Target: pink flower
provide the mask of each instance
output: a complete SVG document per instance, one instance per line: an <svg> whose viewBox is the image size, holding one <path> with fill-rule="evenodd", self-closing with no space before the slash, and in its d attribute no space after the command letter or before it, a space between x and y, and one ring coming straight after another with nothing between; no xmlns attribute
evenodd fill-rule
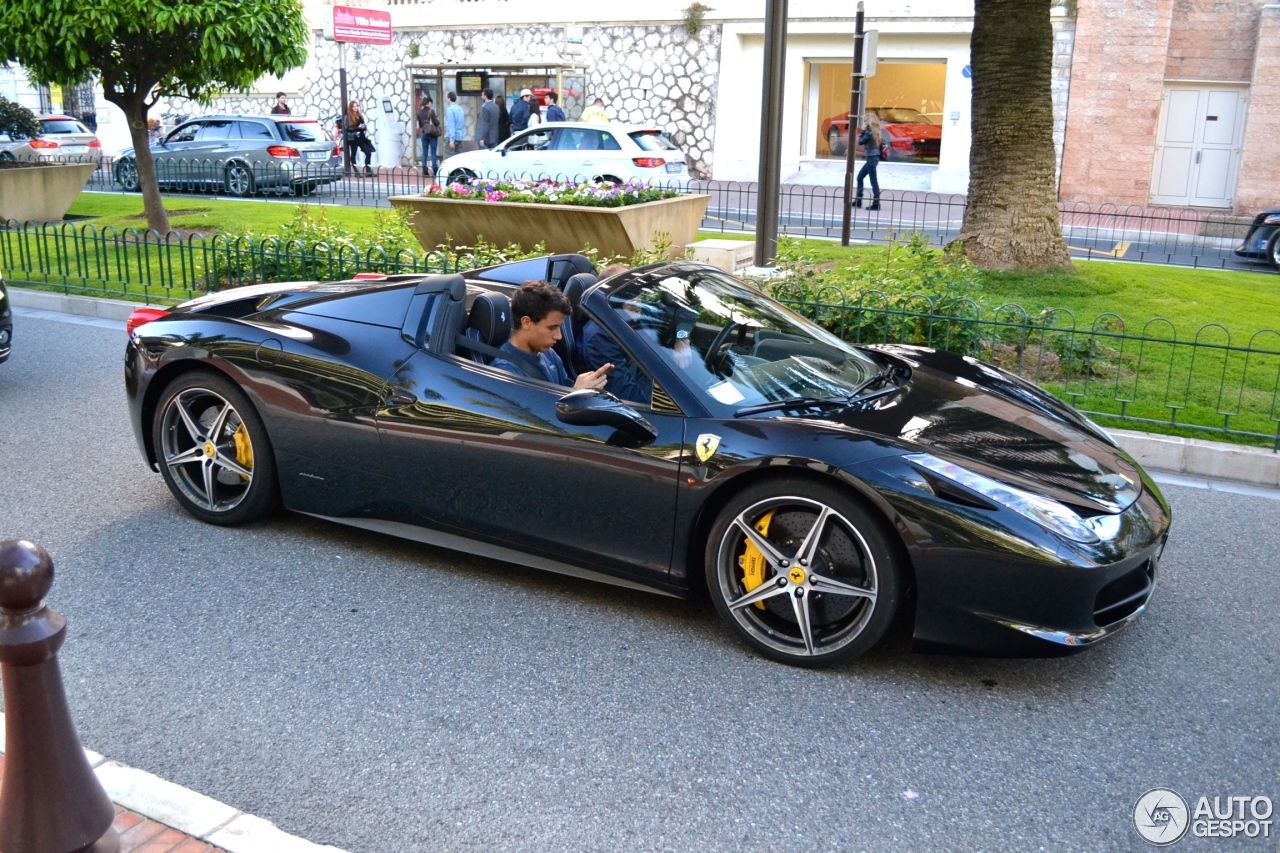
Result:
<svg viewBox="0 0 1280 853"><path fill-rule="evenodd" d="M507 193L500 191L491 191L486 194L486 201L499 201L507 197Z"/></svg>

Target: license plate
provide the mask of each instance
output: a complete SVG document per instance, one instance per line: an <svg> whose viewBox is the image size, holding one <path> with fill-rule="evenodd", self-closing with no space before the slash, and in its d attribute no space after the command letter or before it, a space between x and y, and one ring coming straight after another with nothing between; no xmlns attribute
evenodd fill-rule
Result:
<svg viewBox="0 0 1280 853"><path fill-rule="evenodd" d="M88 149L88 146L82 145L73 145L69 146L62 146L62 150L68 153L86 153Z"/></svg>
<svg viewBox="0 0 1280 853"><path fill-rule="evenodd" d="M319 152L307 152L307 159L315 161L326 160L330 157L329 152L325 151Z"/></svg>
<svg viewBox="0 0 1280 853"><path fill-rule="evenodd" d="M681 163L667 163L666 166L666 171L669 173L677 173L682 171L685 165Z"/></svg>

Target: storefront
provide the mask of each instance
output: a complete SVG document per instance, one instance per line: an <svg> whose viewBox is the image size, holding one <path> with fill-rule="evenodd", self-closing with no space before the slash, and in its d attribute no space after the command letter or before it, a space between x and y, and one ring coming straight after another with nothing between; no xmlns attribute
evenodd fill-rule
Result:
<svg viewBox="0 0 1280 853"><path fill-rule="evenodd" d="M889 60L879 63L876 75L867 80L865 110L878 116L893 147L893 160L938 164L941 152L946 81L946 61L941 60L925 61ZM852 62L818 61L806 62L807 94L810 115L817 120L815 135L812 156L819 159L844 158L848 136L846 119L850 106Z"/></svg>
<svg viewBox="0 0 1280 853"><path fill-rule="evenodd" d="M545 110L550 92L557 93L560 105L569 120L577 120L584 107L583 98L586 71L582 65L555 63L531 64L488 61L467 63L423 63L411 62L406 65L413 105L419 104L424 96L430 96L442 121L448 92L454 92L465 117L465 141L461 150L472 149L483 88L492 89L495 100L504 99L509 111L524 87L530 89ZM414 155L415 162L420 156L419 148Z"/></svg>

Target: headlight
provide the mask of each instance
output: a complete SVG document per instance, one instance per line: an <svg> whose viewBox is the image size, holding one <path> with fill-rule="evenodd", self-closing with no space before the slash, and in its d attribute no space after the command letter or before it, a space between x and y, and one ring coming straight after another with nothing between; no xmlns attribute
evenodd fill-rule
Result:
<svg viewBox="0 0 1280 853"><path fill-rule="evenodd" d="M1077 542L1094 543L1100 541L1098 535L1071 509L1056 501L999 482L928 454L910 454L905 457L908 461L973 491L1026 517L1056 533Z"/></svg>

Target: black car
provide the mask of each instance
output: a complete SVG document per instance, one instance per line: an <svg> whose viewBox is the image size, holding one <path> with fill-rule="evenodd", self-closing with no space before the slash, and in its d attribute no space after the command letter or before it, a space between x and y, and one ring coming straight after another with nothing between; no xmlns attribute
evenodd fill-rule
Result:
<svg viewBox="0 0 1280 853"><path fill-rule="evenodd" d="M6 362L11 352L12 342L12 313L6 287L2 277L0 277L0 363Z"/></svg>
<svg viewBox="0 0 1280 853"><path fill-rule="evenodd" d="M1280 270L1280 207L1274 207L1262 211L1256 215L1245 238L1235 252L1236 256L1269 260L1276 268Z"/></svg>
<svg viewBox="0 0 1280 853"><path fill-rule="evenodd" d="M728 274L691 262L664 262L597 281L581 256L556 256L454 275L375 276L373 280L252 286L210 294L171 310L142 309L131 322L125 377L134 428L144 457L190 514L217 525L260 519L278 505L320 518L537 567L685 597L707 590L722 616L743 640L775 659L813 667L855 657L874 645L901 610L920 646L1001 654L1051 653L1081 648L1114 634L1145 611L1170 523L1169 508L1151 479L1100 428L1040 389L981 361L916 346L850 346ZM622 353L611 375L630 398L566 388L494 368L488 362L510 333L510 293L525 279L553 280L575 306L558 345L565 365L583 370L584 336L603 335Z"/></svg>

